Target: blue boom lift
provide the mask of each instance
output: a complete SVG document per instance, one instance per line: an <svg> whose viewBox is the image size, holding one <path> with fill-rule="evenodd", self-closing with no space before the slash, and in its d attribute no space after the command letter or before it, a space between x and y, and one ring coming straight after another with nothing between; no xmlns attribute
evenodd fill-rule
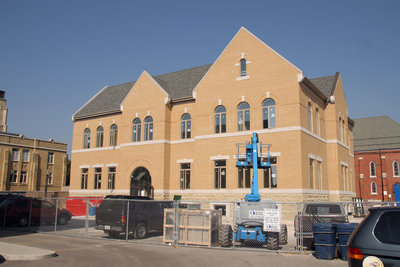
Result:
<svg viewBox="0 0 400 267"><path fill-rule="evenodd" d="M219 239L221 246L227 247L232 245L232 241L236 241L242 244L251 241L252 243L257 242L262 246L266 244L269 249L278 249L280 245L287 244L287 226L285 225L276 225L276 221L280 219L280 215L276 216L278 208L274 200L261 199L259 194L258 185L258 168L271 168L270 153L270 144L264 145L258 140L258 135L254 132L250 142L243 144L237 144L238 149L236 166L239 168L252 168L253 172L251 184L251 193L246 195L244 200L239 201L235 203L234 212L234 232L231 225L221 225L219 232ZM264 225L264 220L267 215L264 214L264 210L271 211L275 225ZM262 152L263 148L268 150L266 157ZM245 148L245 153L240 153L243 148Z"/></svg>

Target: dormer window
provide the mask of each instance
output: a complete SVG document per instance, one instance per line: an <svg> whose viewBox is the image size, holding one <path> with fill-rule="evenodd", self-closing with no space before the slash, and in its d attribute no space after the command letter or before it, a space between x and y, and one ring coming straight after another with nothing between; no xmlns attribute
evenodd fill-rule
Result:
<svg viewBox="0 0 400 267"><path fill-rule="evenodd" d="M242 77L247 75L246 64L246 59L244 58L243 57L240 61L240 76Z"/></svg>

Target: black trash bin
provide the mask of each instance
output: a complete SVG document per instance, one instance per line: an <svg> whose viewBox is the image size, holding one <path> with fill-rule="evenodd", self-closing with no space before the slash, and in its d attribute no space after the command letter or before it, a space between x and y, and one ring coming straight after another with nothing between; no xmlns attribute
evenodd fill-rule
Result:
<svg viewBox="0 0 400 267"><path fill-rule="evenodd" d="M340 251L341 259L346 260L347 260L347 242L351 234L355 229L358 225L358 223L343 223L341 224L337 224L337 230L340 248Z"/></svg>
<svg viewBox="0 0 400 267"><path fill-rule="evenodd" d="M320 259L332 260L335 256L336 244L336 239L335 224L329 223L314 223L313 226L314 244L317 258Z"/></svg>

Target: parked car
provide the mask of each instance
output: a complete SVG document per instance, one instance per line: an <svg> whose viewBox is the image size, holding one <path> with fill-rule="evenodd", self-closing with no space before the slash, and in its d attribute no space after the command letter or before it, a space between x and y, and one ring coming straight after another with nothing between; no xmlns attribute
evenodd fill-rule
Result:
<svg viewBox="0 0 400 267"><path fill-rule="evenodd" d="M145 238L150 231L162 232L163 228L163 224L164 208L172 208L172 201L156 201L146 197L140 197L120 195L110 195L105 197L96 211L96 229L102 230L112 238L118 238L122 232L123 233L133 234L133 238Z"/></svg>
<svg viewBox="0 0 400 267"><path fill-rule="evenodd" d="M298 213L295 217L294 222L294 234L296 238L301 237L303 240L303 247L311 248L313 244L313 231L312 229L313 223L349 223L348 216L352 213L346 213L344 208L341 203L329 202L312 202L304 204L303 211Z"/></svg>
<svg viewBox="0 0 400 267"><path fill-rule="evenodd" d="M400 266L400 229L399 225L400 219L400 207L393 206L395 207L374 207L369 210L369 214L363 220L351 235L347 243L348 261L348 266L352 267L359 266L375 266L379 267L384 266Z"/></svg>
<svg viewBox="0 0 400 267"><path fill-rule="evenodd" d="M49 201L32 198L21 196L11 196L11 197L3 199L0 204L0 224L5 225L16 224L24 227L30 224L49 223L54 223L57 216L57 223L60 225L64 225L72 218L72 213L68 210L64 208L57 208Z"/></svg>

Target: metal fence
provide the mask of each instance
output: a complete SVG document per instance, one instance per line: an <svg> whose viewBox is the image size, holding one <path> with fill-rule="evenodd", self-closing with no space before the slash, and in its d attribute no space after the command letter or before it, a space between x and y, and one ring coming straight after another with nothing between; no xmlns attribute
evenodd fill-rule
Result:
<svg viewBox="0 0 400 267"><path fill-rule="evenodd" d="M340 223L359 222L367 215L369 207L378 206L396 205L396 203L362 202L322 203L311 202L307 203L270 203L260 210L257 203L252 206L245 208L243 202L203 201L155 201L151 200L110 198L101 199L81 198L80 202L79 213L74 206L67 206L73 199L35 199L23 197L0 198L0 226L2 231L13 231L44 232L62 235L88 238L113 239L176 246L195 246L218 247L241 249L261 249L265 251L281 251L300 252L313 249L313 237L312 224L322 222Z"/></svg>

